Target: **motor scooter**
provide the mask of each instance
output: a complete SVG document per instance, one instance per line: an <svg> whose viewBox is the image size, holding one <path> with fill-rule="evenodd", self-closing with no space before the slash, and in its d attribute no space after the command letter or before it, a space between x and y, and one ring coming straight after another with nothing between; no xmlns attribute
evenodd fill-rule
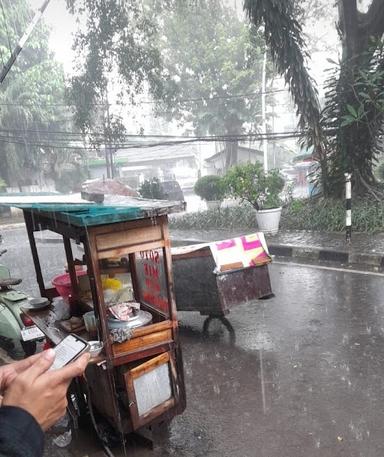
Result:
<svg viewBox="0 0 384 457"><path fill-rule="evenodd" d="M5 266L0 264L0 347L7 352L8 355L14 359L21 359L26 356L33 355L36 351L37 341L43 341L44 335L34 324L28 316L22 312L21 308L29 305L29 297L23 292L13 289L11 287L19 284L23 281L18 278L12 278L9 269ZM1 250L0 255L1 257L7 250Z"/></svg>

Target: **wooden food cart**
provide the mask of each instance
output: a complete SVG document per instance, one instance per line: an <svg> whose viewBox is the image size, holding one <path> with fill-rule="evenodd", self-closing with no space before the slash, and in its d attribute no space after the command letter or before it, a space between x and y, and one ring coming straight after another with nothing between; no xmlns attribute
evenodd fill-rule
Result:
<svg viewBox="0 0 384 457"><path fill-rule="evenodd" d="M257 250L252 252L259 255L257 262L251 261L252 266L246 266L241 262L233 264L228 264L219 270L211 249L212 243L206 243L172 248L172 258L176 300L179 311L197 311L208 318L204 321L203 331L207 332L213 319L219 319L230 332L234 334L234 329L226 317L235 306L258 299L273 297L268 268L270 260L264 238L262 234L252 234L247 237L261 237L263 242L256 242ZM214 242L215 246L222 245L228 246L228 240ZM247 235L239 238L239 244L246 244ZM236 238L232 241L236 246Z"/></svg>
<svg viewBox="0 0 384 457"><path fill-rule="evenodd" d="M41 295L50 299L57 295L56 288L47 288L44 282L34 235L39 230L49 230L62 235L71 283L71 314L79 316L93 308L96 316L98 335L104 346L103 353L90 363L86 372L88 401L93 409L121 434L140 431L144 433L155 424L168 421L185 409L185 392L182 359L178 336L178 327L172 277L172 263L168 230L167 213L178 209L177 205L164 202L147 202L137 199L130 199L129 203L115 205L109 204L84 204L76 205L34 204L18 205L23 211ZM152 314L151 324L132 329L129 340L116 344L111 341L101 275L111 276L122 273L130 275L135 301L141 303L141 309ZM34 322L53 343L57 344L65 335L53 307L43 310L27 311ZM81 299L71 240L83 245L85 263L89 280L91 299L87 301ZM125 257L129 259L125 265L109 266L108 259ZM83 331L80 336L90 338Z"/></svg>

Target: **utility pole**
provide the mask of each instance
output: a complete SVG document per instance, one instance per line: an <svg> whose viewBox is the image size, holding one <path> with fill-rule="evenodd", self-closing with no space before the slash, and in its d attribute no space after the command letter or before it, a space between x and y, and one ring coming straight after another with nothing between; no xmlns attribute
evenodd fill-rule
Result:
<svg viewBox="0 0 384 457"><path fill-rule="evenodd" d="M110 136L111 132L109 101L108 96L108 89L106 86L105 91L105 101L103 117L104 137L105 158L106 164L107 178L109 179L114 177L114 171L113 156L111 140Z"/></svg>
<svg viewBox="0 0 384 457"><path fill-rule="evenodd" d="M263 158L264 172L267 173L268 171L268 144L266 136L267 134L266 111L266 74L267 54L267 50L265 49L264 53L262 71L262 92L261 96L262 112L262 128L263 138L262 142L263 148Z"/></svg>
<svg viewBox="0 0 384 457"><path fill-rule="evenodd" d="M108 91L107 93L107 100L106 111L107 117L106 122L107 120L108 140L107 149L109 154L110 170L110 177L113 179L115 176L115 170L113 153L110 134L111 134L110 113L108 97Z"/></svg>
<svg viewBox="0 0 384 457"><path fill-rule="evenodd" d="M2 69L0 75L0 84L2 84L5 78L9 72L23 48L23 47L37 24L41 18L44 12L50 1L51 0L45 0L40 8L36 13L32 21L27 28L27 29L19 41L12 53L7 62Z"/></svg>

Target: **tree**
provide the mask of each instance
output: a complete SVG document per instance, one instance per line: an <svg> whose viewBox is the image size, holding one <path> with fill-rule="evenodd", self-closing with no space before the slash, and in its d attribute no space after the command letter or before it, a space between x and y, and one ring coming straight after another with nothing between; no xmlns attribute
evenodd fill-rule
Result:
<svg viewBox="0 0 384 457"><path fill-rule="evenodd" d="M156 40L157 22L157 14L163 1L155 0L148 3L137 0L111 0L104 2L89 0L67 0L69 11L79 17L84 17L84 25L77 33L74 45L78 55L75 75L71 78L68 90L68 99L75 107L75 123L97 149L103 144L107 144L109 149L114 150L117 143L124 143L126 130L122 118L115 112L109 112L111 100L123 107L125 99L134 104L136 96L146 88L151 92L159 91L161 60ZM106 154L107 160L113 160L112 154ZM98 134L92 134L96 130Z"/></svg>
<svg viewBox="0 0 384 457"><path fill-rule="evenodd" d="M378 189L373 170L378 155L381 149L380 138L383 132L384 110L384 95L382 90L384 83L384 43L382 38L384 31L384 5L382 1L373 0L366 13L359 12L356 1L339 0L340 35L342 46L342 55L335 74L331 76L328 85L328 94L322 120L324 128L330 132L328 144L329 152L327 156L328 178L331 188L340 196L345 172L352 172L354 191L358 194L371 193L378 199L384 196Z"/></svg>
<svg viewBox="0 0 384 457"><path fill-rule="evenodd" d="M61 127L58 121L62 120L66 113L61 105L64 101L64 76L62 68L56 63L48 47L48 31L41 23L36 28L0 88L0 115L1 129L0 140L2 144L0 151L1 168L0 175L11 186L33 185L42 175L49 175L54 178L59 174L62 164L73 159L73 151L65 148L67 141L61 142L59 149L52 146L53 141L48 141L42 132L51 132ZM0 18L0 57L2 65L6 62L13 48L28 26L33 15L25 0L4 0Z"/></svg>
<svg viewBox="0 0 384 457"><path fill-rule="evenodd" d="M372 0L366 13L359 11L356 0L338 0L339 14L339 28L343 51L338 73L330 82L325 109L321 115L313 84L305 66L306 53L300 24L295 18L294 0L245 0L245 8L252 22L256 25L264 24L264 35L280 74L284 74L300 116L299 125L303 130L308 128L308 135L315 148L315 154L321 166L321 181L323 193L327 196L341 196L343 189L344 173L352 171L355 192L362 193L369 191L375 193L371 188L376 184L372 170L381 130L384 109L377 101L376 93L369 95L372 85L372 72L376 74L382 70L384 62L381 56L381 39L384 32L384 3L380 0ZM384 74L378 73L380 79L375 81L375 87L382 85ZM363 93L367 94L370 99L362 100Z"/></svg>
<svg viewBox="0 0 384 457"><path fill-rule="evenodd" d="M163 20L162 37L160 44L163 60L163 91L159 93L158 112L170 119L175 119L184 127L191 123L196 134L224 135L228 137L226 144L226 168L237 162L237 152L238 136L244 133L255 132L260 121L262 64L265 47L262 37L256 28L245 23L238 18L236 12L223 4L222 0L197 1L196 5L180 2L165 14Z"/></svg>

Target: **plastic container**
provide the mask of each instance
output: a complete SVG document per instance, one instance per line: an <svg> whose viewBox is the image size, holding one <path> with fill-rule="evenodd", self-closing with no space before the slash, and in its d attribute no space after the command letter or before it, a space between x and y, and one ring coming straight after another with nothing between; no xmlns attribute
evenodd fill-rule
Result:
<svg viewBox="0 0 384 457"><path fill-rule="evenodd" d="M85 313L83 316L84 324L86 328L90 335L95 335L97 332L97 325L94 311L92 311Z"/></svg>
<svg viewBox="0 0 384 457"><path fill-rule="evenodd" d="M65 299L68 299L69 295L73 294L72 293L72 288L70 279L70 275L67 273L56 276L52 279L52 283L53 285L56 289L60 296L61 296ZM86 275L87 271L76 270L76 275L77 277Z"/></svg>
<svg viewBox="0 0 384 457"><path fill-rule="evenodd" d="M90 346L90 353L91 357L95 357L99 355L101 352L103 348L103 342L96 340L94 341L88 341L88 343Z"/></svg>

